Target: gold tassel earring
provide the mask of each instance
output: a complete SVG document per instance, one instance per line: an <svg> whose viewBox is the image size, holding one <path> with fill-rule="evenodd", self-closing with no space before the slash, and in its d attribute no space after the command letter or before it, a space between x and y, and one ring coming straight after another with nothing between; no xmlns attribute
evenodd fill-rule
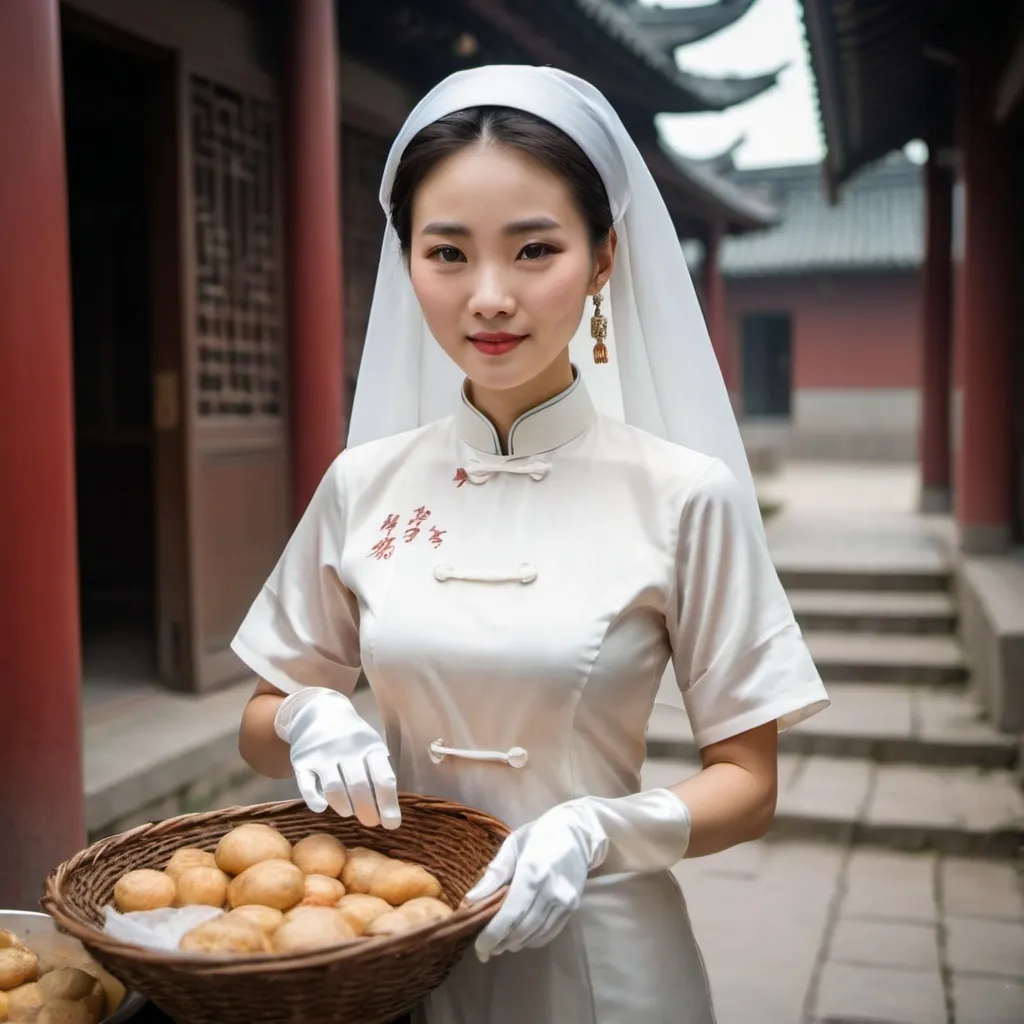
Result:
<svg viewBox="0 0 1024 1024"><path fill-rule="evenodd" d="M607 364L609 360L608 351L605 341L608 331L608 324L607 319L601 312L603 297L600 292L593 296L594 306L594 313L591 319L591 334L595 341L593 352L594 362L598 364Z"/></svg>

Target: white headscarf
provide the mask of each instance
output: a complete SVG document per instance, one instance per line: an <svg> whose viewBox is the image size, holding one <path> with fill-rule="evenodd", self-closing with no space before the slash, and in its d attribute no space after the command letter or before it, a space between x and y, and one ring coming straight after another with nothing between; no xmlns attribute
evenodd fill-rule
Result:
<svg viewBox="0 0 1024 1024"><path fill-rule="evenodd" d="M680 245L666 205L640 153L610 103L590 83L553 68L497 64L454 73L435 87L413 110L392 145L380 190L380 201L387 214L395 173L406 146L420 130L449 113L477 106L507 106L542 117L572 138L593 162L608 192L618 237L617 257L604 312L609 317L609 364L595 365L590 354L589 318L586 312L569 349L599 410L663 438L723 460L747 492L758 520L754 487L739 429ZM404 265L397 233L387 225L349 428L349 444L353 445L408 430L452 414L459 400L463 375L429 333Z"/></svg>

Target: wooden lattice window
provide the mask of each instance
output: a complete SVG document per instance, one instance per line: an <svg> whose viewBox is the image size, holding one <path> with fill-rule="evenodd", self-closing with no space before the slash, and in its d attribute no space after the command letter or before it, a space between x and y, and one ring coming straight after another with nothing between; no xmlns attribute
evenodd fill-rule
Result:
<svg viewBox="0 0 1024 1024"><path fill-rule="evenodd" d="M283 306L280 286L281 254L277 152L277 119L274 105L194 75L191 80L191 101L195 239L197 379L198 410L201 417L276 418L282 415Z"/></svg>

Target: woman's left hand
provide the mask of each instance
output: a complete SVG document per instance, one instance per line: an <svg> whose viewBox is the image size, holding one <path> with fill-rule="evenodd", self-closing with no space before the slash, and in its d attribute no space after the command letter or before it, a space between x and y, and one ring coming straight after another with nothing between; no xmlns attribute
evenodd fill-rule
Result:
<svg viewBox="0 0 1024 1024"><path fill-rule="evenodd" d="M500 953L542 946L554 939L580 904L587 878L599 849L580 815L571 802L555 807L531 823L518 829L507 838L482 878L466 897L469 902L481 901L508 883L510 888L501 908L477 939L475 947L478 958L483 962Z"/></svg>
<svg viewBox="0 0 1024 1024"><path fill-rule="evenodd" d="M483 962L501 952L540 947L554 939L580 904L589 875L596 873L645 872L667 869L683 857L690 840L690 817L688 808L674 792L660 787L620 798L580 797L555 806L531 823L516 830L505 841L481 880L465 897L471 902L483 899L509 883L509 890L502 907L476 940L476 953Z"/></svg>

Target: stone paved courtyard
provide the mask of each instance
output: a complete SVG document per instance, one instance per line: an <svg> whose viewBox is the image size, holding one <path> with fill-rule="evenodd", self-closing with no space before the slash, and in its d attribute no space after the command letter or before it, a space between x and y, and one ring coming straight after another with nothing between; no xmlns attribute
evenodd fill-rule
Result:
<svg viewBox="0 0 1024 1024"><path fill-rule="evenodd" d="M1012 1024L1024 1021L1024 897L1016 868L1006 861L966 860L929 853L904 853L815 842L769 841L746 845L717 856L683 863L677 870L710 974L719 1024Z"/></svg>

